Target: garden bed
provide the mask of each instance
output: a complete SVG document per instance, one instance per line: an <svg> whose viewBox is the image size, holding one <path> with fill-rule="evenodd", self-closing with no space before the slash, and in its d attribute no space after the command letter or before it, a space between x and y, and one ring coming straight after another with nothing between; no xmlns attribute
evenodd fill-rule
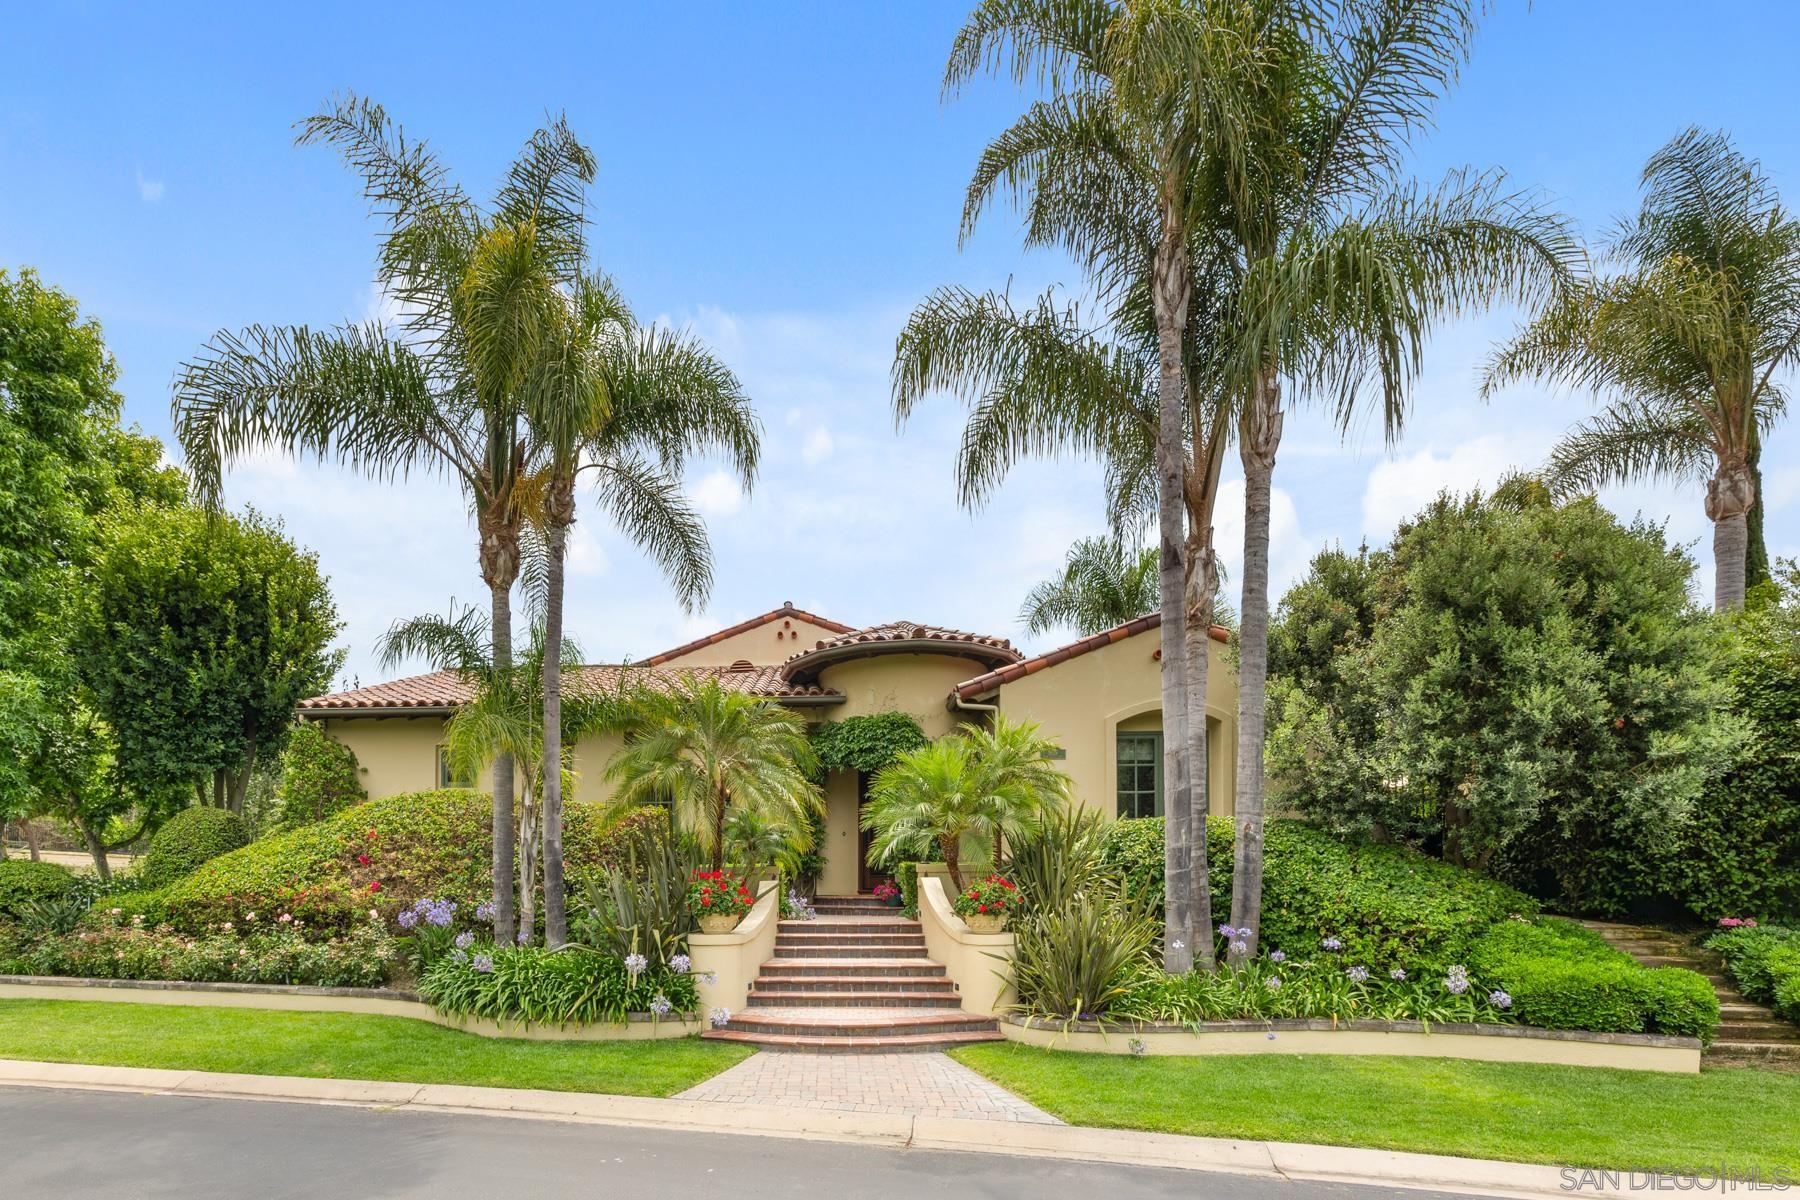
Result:
<svg viewBox="0 0 1800 1200"><path fill-rule="evenodd" d="M696 1034L704 1027L699 1021L635 1012L622 1024L545 1025L441 1014L411 992L394 989L359 988L23 976L0 976L0 1000L64 1000L392 1016L416 1019L484 1037L535 1040L600 1041L669 1039Z"/></svg>
<svg viewBox="0 0 1800 1200"><path fill-rule="evenodd" d="M1700 1067L1701 1042L1693 1038L1658 1035L1551 1030L1515 1025L1373 1020L1274 1019L1201 1022L1191 1025L1138 1022L1089 1022L1012 1016L1001 1018L1001 1032L1008 1040L1053 1050L1164 1057L1265 1054L1316 1054L1454 1058L1496 1062L1519 1062L1697 1074Z"/></svg>

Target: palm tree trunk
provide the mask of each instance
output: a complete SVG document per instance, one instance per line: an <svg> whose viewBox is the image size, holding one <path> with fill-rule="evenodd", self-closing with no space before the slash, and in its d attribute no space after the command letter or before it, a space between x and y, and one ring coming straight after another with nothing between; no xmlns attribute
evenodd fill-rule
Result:
<svg viewBox="0 0 1800 1200"><path fill-rule="evenodd" d="M1747 517L1757 498L1750 466L1744 462L1720 462L1709 484L1705 504L1707 516L1714 522L1713 544L1715 563L1715 609L1720 612L1741 609L1745 600L1747 555L1749 536Z"/></svg>
<svg viewBox="0 0 1800 1200"><path fill-rule="evenodd" d="M1171 182L1162 218L1162 236L1153 264L1153 298L1158 335L1159 405L1155 458L1158 479L1160 632L1164 753L1165 873L1164 965L1167 972L1180 975L1191 969L1195 936L1191 908L1191 789L1188 734L1184 543L1184 428L1187 392L1182 348L1189 296L1187 248L1175 202L1177 190Z"/></svg>
<svg viewBox="0 0 1800 1200"><path fill-rule="evenodd" d="M561 686L560 662L562 650L566 544L568 525L564 519L567 509L572 507L572 497L563 491L558 480L552 484L551 512L546 535L549 556L545 619L543 678L543 851L546 941L554 950L567 942L567 932L562 827L563 814L562 767Z"/></svg>
<svg viewBox="0 0 1800 1200"><path fill-rule="evenodd" d="M519 862L518 885L518 931L515 940L520 944L528 943L535 931L536 923L535 903L538 859L537 854L538 828L541 810L538 803L540 782L533 769L523 772L524 793L521 797L518 846Z"/></svg>
<svg viewBox="0 0 1800 1200"><path fill-rule="evenodd" d="M1188 660L1186 666L1187 709L1189 721L1189 758L1192 776L1190 795L1190 915L1193 934L1191 942L1195 964L1209 972L1215 969L1211 923L1212 904L1207 854L1210 801L1210 753L1207 708L1210 656L1210 633L1217 578L1209 529L1197 534L1191 532L1188 544L1188 596L1185 608Z"/></svg>
<svg viewBox="0 0 1800 1200"><path fill-rule="evenodd" d="M939 837L939 843L953 887L952 901L962 893L964 886L960 869L960 838L955 836Z"/></svg>
<svg viewBox="0 0 1800 1200"><path fill-rule="evenodd" d="M1256 953L1260 925L1263 869L1264 757L1269 606L1269 546L1272 479L1282 426L1278 379L1270 368L1259 377L1239 442L1246 486L1239 681L1239 740L1236 767L1234 865L1230 924L1239 931L1233 943L1246 949L1231 952L1228 959L1235 967Z"/></svg>
<svg viewBox="0 0 1800 1200"><path fill-rule="evenodd" d="M514 825L514 762L510 753L497 754L493 763L492 818L493 931L497 943L512 944L515 935L514 866L517 850ZM495 672L509 672L512 668L512 616L510 592L518 570L517 531L490 511L478 515L481 539L481 565L483 578L490 588L492 644Z"/></svg>

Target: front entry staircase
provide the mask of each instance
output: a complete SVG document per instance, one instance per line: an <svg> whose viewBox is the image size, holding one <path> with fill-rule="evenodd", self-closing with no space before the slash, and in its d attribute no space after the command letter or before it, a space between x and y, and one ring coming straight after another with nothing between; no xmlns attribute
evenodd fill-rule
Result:
<svg viewBox="0 0 1800 1200"><path fill-rule="evenodd" d="M724 1026L702 1033L703 1038L754 1045L764 1049L826 1053L881 1053L940 1050L970 1043L1001 1040L996 1020L962 1011L957 989L942 965L928 958L920 922L904 918L881 901L865 897L820 897L815 904L816 920L780 920L774 952L752 984L744 1010L733 1014Z"/></svg>

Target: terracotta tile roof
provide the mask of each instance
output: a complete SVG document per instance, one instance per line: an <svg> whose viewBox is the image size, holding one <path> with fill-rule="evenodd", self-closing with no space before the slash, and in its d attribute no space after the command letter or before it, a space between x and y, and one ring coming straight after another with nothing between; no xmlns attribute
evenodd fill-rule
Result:
<svg viewBox="0 0 1800 1200"><path fill-rule="evenodd" d="M781 607L642 660L642 666L656 666L781 619L800 619L841 634L853 632L851 627L795 607L791 601L785 601Z"/></svg>
<svg viewBox="0 0 1800 1200"><path fill-rule="evenodd" d="M839 693L825 688L790 684L775 666L738 665L656 669L637 665L598 664L582 666L565 675L566 687L612 689L633 682L664 688L677 679L700 677L715 678L727 690L783 700L831 703L843 699ZM386 710L414 710L445 711L471 698L474 688L453 670L436 672L302 700L298 707L302 713L375 712Z"/></svg>
<svg viewBox="0 0 1800 1200"><path fill-rule="evenodd" d="M1153 612L1029 659L1006 664L957 685L956 695L965 701L993 691L1003 685L1128 638L1160 627L1161 615ZM1229 634L1223 627L1214 624L1209 631L1210 638L1219 642L1227 642Z"/></svg>
<svg viewBox="0 0 1800 1200"><path fill-rule="evenodd" d="M916 643L942 643L944 653L960 653L995 663L1014 662L1022 657L1007 639L907 621L895 621L846 632L838 637L818 641L814 646L790 657L782 666L783 675L791 679L817 665L866 653L881 653L888 649L916 649Z"/></svg>

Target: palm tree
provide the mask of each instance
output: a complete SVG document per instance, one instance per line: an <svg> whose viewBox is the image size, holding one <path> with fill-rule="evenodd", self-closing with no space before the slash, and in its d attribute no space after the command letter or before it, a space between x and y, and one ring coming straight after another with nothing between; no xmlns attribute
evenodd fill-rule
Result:
<svg viewBox="0 0 1800 1200"><path fill-rule="evenodd" d="M997 849L1004 838L1026 836L1038 828L1046 812L1068 802L1069 777L1051 764L1055 743L1043 737L1035 724L1010 722L998 717L992 730L969 725L926 746L906 753L874 777L861 823L875 834L869 851L874 861L887 862L923 842L938 846L957 892L962 890L961 851L965 838L986 841Z"/></svg>
<svg viewBox="0 0 1800 1200"><path fill-rule="evenodd" d="M789 881L797 878L805 855L813 849L810 823L795 825L769 815L761 809L735 805L727 815L724 832L728 860L741 864L746 879L755 880L767 869L773 868Z"/></svg>
<svg viewBox="0 0 1800 1200"><path fill-rule="evenodd" d="M1800 223L1785 211L1762 167L1735 150L1724 134L1689 128L1652 156L1643 172L1644 199L1638 216L1614 232L1607 251L1623 269L1568 295L1497 352L1489 366L1483 392L1529 376L1616 396L1611 406L1574 429L1553 451L1548 475L1560 490L1589 491L1604 484L1659 476L1706 481L1705 510L1714 527L1715 607L1721 611L1742 606L1747 585L1748 517L1758 500L1755 468L1761 441L1786 409L1786 394L1775 373L1800 361Z"/></svg>
<svg viewBox="0 0 1800 1200"><path fill-rule="evenodd" d="M1117 537L1079 539L1069 548L1061 574L1035 586L1027 596L1018 618L1030 633L1038 636L1056 627L1069 627L1084 636L1117 626L1156 608L1158 602L1157 577L1160 556L1155 548L1130 549Z"/></svg>
<svg viewBox="0 0 1800 1200"><path fill-rule="evenodd" d="M543 599L546 628L543 691L546 765L560 760L561 663L567 534L576 517L576 487L583 475L591 479L602 511L637 545L647 550L674 584L679 601L689 610L703 602L711 586L711 556L703 524L685 497L680 474L689 453L718 448L729 456L745 489L753 480L760 451L760 426L735 375L693 337L639 325L611 280L597 275L583 278L568 294L551 348L529 390L526 411L533 440L529 506L543 527L548 560ZM558 777L545 766L544 829L546 935L554 947L567 939L561 834L562 795Z"/></svg>
<svg viewBox="0 0 1800 1200"><path fill-rule="evenodd" d="M593 158L560 118L534 133L486 209L469 199L426 143L410 141L379 105L347 94L299 124L298 143L329 145L362 180L364 194L383 226L375 277L399 315L391 327L375 321L333 328L252 326L238 333L220 331L180 370L174 389L174 427L197 491L216 504L230 463L271 449L335 460L382 480L424 472L456 478L471 506L479 538L478 566L490 594L491 649L496 672L512 666L511 591L520 570L518 484L525 464L521 389L539 357L552 310L550 285L578 273L583 194L595 171ZM494 763L493 865L496 936L510 939L513 930L514 764L504 751Z"/></svg>
<svg viewBox="0 0 1800 1200"><path fill-rule="evenodd" d="M823 808L823 795L812 779L817 760L800 718L773 702L723 688L715 678L681 680L662 690L643 686L631 699L625 745L608 766L608 776L618 784L611 804L618 810L648 803L669 803L677 822L693 833L717 872L725 861L727 815L734 806L755 809L767 819L798 827Z"/></svg>
<svg viewBox="0 0 1800 1200"><path fill-rule="evenodd" d="M1564 284L1580 254L1561 222L1526 196L1505 192L1500 176L1454 173L1433 191L1405 184L1399 176L1409 137L1426 125L1437 96L1453 82L1475 28L1474 0L1376 0L1334 6L1299 0L1157 6L1171 50L1155 59L1205 117L1204 187L1236 271L1238 293L1218 365L1226 392L1245 395L1236 436L1246 484L1244 568L1242 578L1235 858L1230 924L1251 931L1238 958L1254 953L1261 903L1270 510L1273 472L1282 430L1282 383L1304 397L1318 393L1340 421L1349 421L1369 388L1379 391L1388 438L1397 437L1426 339L1437 322L1499 299L1534 305Z"/></svg>
<svg viewBox="0 0 1800 1200"><path fill-rule="evenodd" d="M546 742L541 687L547 642L542 626L535 624L524 656L504 669L497 667L488 619L474 606L459 610L453 605L448 616L420 616L396 622L382 640L382 664L388 668L421 657L436 669L454 672L472 687L472 698L457 707L445 725L445 747L450 769L456 778L476 779L482 771L507 759L516 764L522 778L517 880L520 940L534 929L537 879L536 828L545 811L541 802L553 777L560 784L570 765L565 754L546 761L539 753ZM583 690L561 709L560 744L571 745L581 734L605 723L612 715L609 697ZM569 666L579 662L579 647L565 639L561 648Z"/></svg>

